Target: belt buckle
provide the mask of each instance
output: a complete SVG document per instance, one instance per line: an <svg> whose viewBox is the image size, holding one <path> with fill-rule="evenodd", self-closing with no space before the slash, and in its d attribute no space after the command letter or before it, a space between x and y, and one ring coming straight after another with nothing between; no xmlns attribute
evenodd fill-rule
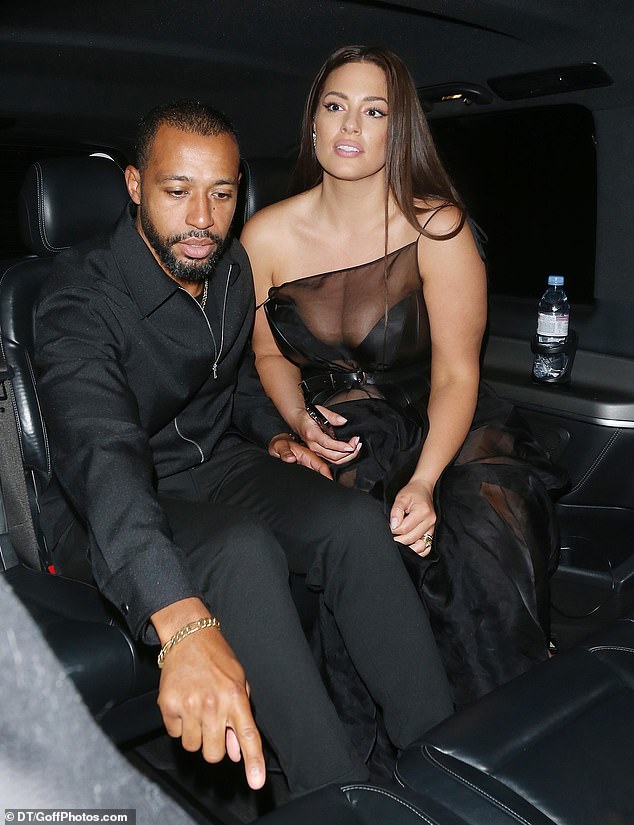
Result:
<svg viewBox="0 0 634 825"><path fill-rule="evenodd" d="M363 386L366 382L366 372L362 370L358 370L353 373L353 379L354 383Z"/></svg>

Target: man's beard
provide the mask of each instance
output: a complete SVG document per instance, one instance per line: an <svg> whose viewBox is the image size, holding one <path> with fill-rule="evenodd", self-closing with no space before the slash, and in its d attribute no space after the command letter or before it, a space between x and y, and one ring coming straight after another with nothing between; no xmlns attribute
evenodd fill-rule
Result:
<svg viewBox="0 0 634 825"><path fill-rule="evenodd" d="M211 276L224 250L227 241L219 235L207 230L192 230L188 232L164 238L160 235L142 204L140 210L140 219L142 228L147 239L163 266L177 280L194 283L201 283ZM206 238L212 240L216 245L214 251L204 261L192 262L177 259L171 248L176 244L189 238Z"/></svg>

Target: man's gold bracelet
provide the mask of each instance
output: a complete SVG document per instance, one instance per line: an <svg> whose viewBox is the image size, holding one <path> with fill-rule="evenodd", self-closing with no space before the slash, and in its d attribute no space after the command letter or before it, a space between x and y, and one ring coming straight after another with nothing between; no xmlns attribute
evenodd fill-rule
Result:
<svg viewBox="0 0 634 825"><path fill-rule="evenodd" d="M167 654L172 648L193 633L206 628L215 628L220 629L220 623L218 619L214 617L205 617L187 624L177 631L165 644L162 648L158 656L157 663L160 670L163 667L164 661Z"/></svg>

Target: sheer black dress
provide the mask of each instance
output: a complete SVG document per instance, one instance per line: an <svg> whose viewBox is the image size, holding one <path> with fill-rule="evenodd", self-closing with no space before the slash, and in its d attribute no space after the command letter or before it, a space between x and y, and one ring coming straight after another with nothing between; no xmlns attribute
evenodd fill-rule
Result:
<svg viewBox="0 0 634 825"><path fill-rule="evenodd" d="M425 559L396 544L427 608L459 708L546 658L549 608L548 579L555 566L558 542L550 492L566 482L527 430L516 411L482 383L474 420L464 444L435 487L437 520L432 554ZM416 241L372 263L303 278L271 289L264 308L275 339L282 353L301 369L305 400L327 406L349 419L336 433L341 441L358 434L363 442L362 454L353 463L333 469L337 482L362 489L380 501L388 514L395 494L411 477L428 430L426 410L430 386L431 346L429 324L418 268L418 245ZM340 707L350 699L351 687L346 676L338 686L335 651L329 651L326 675Z"/></svg>

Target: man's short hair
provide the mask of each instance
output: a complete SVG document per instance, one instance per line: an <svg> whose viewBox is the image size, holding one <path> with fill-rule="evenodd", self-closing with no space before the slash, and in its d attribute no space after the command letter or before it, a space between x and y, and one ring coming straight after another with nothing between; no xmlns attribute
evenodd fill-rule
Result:
<svg viewBox="0 0 634 825"><path fill-rule="evenodd" d="M172 103L160 105L149 111L140 121L136 141L136 166L141 170L145 168L149 160L152 143L160 127L166 125L187 132L205 136L216 136L222 134L231 134L235 139L236 133L234 126L224 113L209 106L193 100L183 100Z"/></svg>

